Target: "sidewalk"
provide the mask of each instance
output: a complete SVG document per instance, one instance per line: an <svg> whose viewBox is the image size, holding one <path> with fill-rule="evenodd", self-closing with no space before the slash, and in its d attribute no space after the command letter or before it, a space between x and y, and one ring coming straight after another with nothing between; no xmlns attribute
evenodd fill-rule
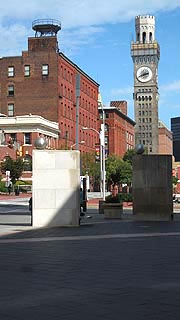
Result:
<svg viewBox="0 0 180 320"><path fill-rule="evenodd" d="M30 198L32 194L30 193L18 193L20 194L16 196L15 193L11 193L10 195L7 193L0 193L0 201L3 200L8 200L22 198Z"/></svg>
<svg viewBox="0 0 180 320"><path fill-rule="evenodd" d="M180 307L179 303L180 285L180 277L179 273L180 263L179 247L180 235L180 221L168 221L164 222L152 221L135 221L126 218L131 215L131 209L125 208L126 219L118 220L105 220L104 215L98 213L98 200L91 199L88 203L88 209L87 213L92 215L92 219L83 219L81 227L26 228L18 227L11 227L11 232L4 234L0 234L0 254L1 258L0 271L0 319L5 320L15 319L22 320L53 320L57 319L68 320L120 320L160 320L180 320ZM14 199L15 196L0 195L0 200ZM30 198L21 194L17 198L21 200Z"/></svg>

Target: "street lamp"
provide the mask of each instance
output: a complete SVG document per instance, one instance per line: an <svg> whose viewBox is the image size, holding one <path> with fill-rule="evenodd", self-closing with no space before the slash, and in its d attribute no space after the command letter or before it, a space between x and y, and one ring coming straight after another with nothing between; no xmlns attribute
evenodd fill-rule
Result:
<svg viewBox="0 0 180 320"><path fill-rule="evenodd" d="M82 127L82 130L90 130L94 131L99 135L100 143L100 167L101 175L100 173L101 185L101 193L103 193L103 200L105 200L105 167L105 139L104 128L104 124L105 123L101 124L101 128L100 132L93 128L86 127ZM101 195L102 197L102 194Z"/></svg>
<svg viewBox="0 0 180 320"><path fill-rule="evenodd" d="M103 199L105 202L105 182L106 178L105 161L105 115L103 106L101 103L102 113L102 117L103 123L101 124L102 138L103 141L102 146L102 175L103 173L102 179L102 183L103 195Z"/></svg>
<svg viewBox="0 0 180 320"><path fill-rule="evenodd" d="M71 145L70 149L73 150L73 147L77 145L77 143L73 143L75 144ZM86 142L83 140L78 143L79 144L84 144Z"/></svg>

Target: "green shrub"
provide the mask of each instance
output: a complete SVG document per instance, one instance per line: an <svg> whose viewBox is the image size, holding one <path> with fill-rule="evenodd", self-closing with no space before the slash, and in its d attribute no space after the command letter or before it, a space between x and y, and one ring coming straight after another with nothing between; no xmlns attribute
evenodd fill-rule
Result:
<svg viewBox="0 0 180 320"><path fill-rule="evenodd" d="M5 186L5 182L1 181L0 182L0 192L6 193L7 191L7 187Z"/></svg>
<svg viewBox="0 0 180 320"><path fill-rule="evenodd" d="M106 197L105 200L106 203L121 203L122 202L122 198L120 193L116 194L114 197L112 194Z"/></svg>
<svg viewBox="0 0 180 320"><path fill-rule="evenodd" d="M132 193L123 193L122 196L123 202L132 202Z"/></svg>
<svg viewBox="0 0 180 320"><path fill-rule="evenodd" d="M130 193L119 193L114 196L112 194L106 197L105 200L106 203L115 203L128 202L132 202L132 194Z"/></svg>
<svg viewBox="0 0 180 320"><path fill-rule="evenodd" d="M16 190L17 188L20 192L25 193L30 192L31 190L32 183L29 181L17 180L14 186Z"/></svg>
<svg viewBox="0 0 180 320"><path fill-rule="evenodd" d="M26 185L26 182L22 180L17 180L15 183L16 186L21 185Z"/></svg>

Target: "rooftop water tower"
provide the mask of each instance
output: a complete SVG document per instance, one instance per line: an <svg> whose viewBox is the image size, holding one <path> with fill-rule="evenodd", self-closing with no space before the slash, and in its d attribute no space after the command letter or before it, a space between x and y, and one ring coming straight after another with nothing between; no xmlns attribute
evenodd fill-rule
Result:
<svg viewBox="0 0 180 320"><path fill-rule="evenodd" d="M39 20L34 20L32 23L32 28L35 32L35 37L50 36L56 36L59 30L61 30L61 25L60 21L52 19L37 19Z"/></svg>

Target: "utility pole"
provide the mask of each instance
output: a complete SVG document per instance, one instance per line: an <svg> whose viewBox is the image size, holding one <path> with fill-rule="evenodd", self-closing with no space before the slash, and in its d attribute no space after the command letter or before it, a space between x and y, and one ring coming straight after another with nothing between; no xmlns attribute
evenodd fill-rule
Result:
<svg viewBox="0 0 180 320"><path fill-rule="evenodd" d="M80 91L80 74L76 74L76 150L80 149L79 148L79 107Z"/></svg>

